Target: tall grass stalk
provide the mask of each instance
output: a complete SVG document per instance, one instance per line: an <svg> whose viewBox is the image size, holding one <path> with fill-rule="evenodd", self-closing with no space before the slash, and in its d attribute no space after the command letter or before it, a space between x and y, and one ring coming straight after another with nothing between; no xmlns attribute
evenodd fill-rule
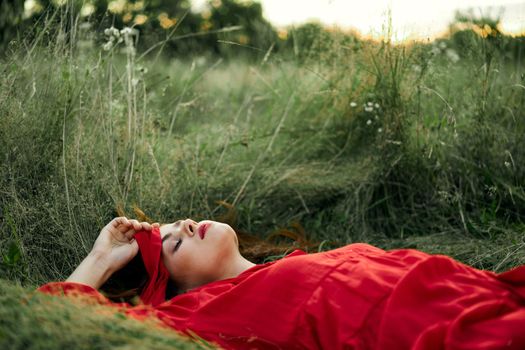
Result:
<svg viewBox="0 0 525 350"><path fill-rule="evenodd" d="M109 40L107 34L98 34L89 49L76 43L89 37L66 7L62 13L49 14L34 31L34 38L14 47L0 62L0 233L1 277L11 299L13 282L30 288L48 281L65 279L88 252L101 227L122 209L131 216L136 205L155 221L166 222L182 218L226 220L238 231L249 232L264 239L284 239L294 248L294 242L277 232L295 232L313 245L314 251L329 249L360 240L386 248L413 248L449 255L477 267L501 271L525 262L523 234L524 229L525 129L525 82L517 66L480 37L469 53L451 54L449 50L458 50L452 38L403 46L389 42L349 41L335 33L329 41L326 36L307 47L298 35L289 52L276 52L270 48L260 48L263 60L227 59L209 56L191 58L157 55L164 43L139 54L135 53L138 38L131 30L123 43L114 42L109 51L102 50Z"/></svg>

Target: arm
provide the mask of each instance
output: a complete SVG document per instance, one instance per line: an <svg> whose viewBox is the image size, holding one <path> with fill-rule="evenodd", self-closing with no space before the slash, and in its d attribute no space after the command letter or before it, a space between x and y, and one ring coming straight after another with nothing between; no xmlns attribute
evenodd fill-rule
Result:
<svg viewBox="0 0 525 350"><path fill-rule="evenodd" d="M135 233L142 230L150 230L158 224L151 224L134 220L130 220L124 217L119 217L114 219L102 229L91 251L88 255L74 271L65 282L74 282L88 285L96 289L103 285L112 274L127 264L138 252L138 245L134 238Z"/></svg>
<svg viewBox="0 0 525 350"><path fill-rule="evenodd" d="M74 271L66 280L66 282L74 282L88 285L96 289L103 285L112 274L114 271L111 270L109 263L103 254L98 254L91 251L88 255Z"/></svg>

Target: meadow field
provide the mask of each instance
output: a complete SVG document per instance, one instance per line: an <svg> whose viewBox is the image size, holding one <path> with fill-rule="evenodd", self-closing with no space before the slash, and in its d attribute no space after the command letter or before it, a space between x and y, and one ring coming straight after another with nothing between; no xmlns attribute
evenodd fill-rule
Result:
<svg viewBox="0 0 525 350"><path fill-rule="evenodd" d="M87 25L67 32L58 26L44 26L43 30L7 46L0 60L0 343L2 349L117 348L206 348L205 342L190 342L153 326L128 320L120 314L106 315L71 302L33 293L34 288L49 281L64 280L87 254L103 225L122 212L133 218L144 214L154 222L169 222L182 218L225 220L238 232L277 242L316 253L355 242L368 242L384 249L407 248L448 255L477 268L500 272L525 263L525 115L525 69L522 57L501 49L489 34L471 37L469 47L460 47L449 37L422 43L392 44L388 39L349 41L335 33L329 40L321 36L309 46L275 52L270 48L252 48L225 42L233 52L228 58L213 54L187 55L162 53L163 41L147 50L136 50L140 38L133 29L115 28L97 36ZM257 51L248 57L245 50Z"/></svg>

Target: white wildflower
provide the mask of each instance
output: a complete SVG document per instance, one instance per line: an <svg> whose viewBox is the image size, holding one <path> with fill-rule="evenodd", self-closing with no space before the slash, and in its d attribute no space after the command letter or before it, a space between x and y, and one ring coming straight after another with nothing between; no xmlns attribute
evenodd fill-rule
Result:
<svg viewBox="0 0 525 350"><path fill-rule="evenodd" d="M117 38L120 37L120 33L119 30L114 27L109 27L111 28L107 28L104 30L104 34L109 37L113 37Z"/></svg>
<svg viewBox="0 0 525 350"><path fill-rule="evenodd" d="M374 108L371 106L365 106L365 108L364 108L366 112L373 112Z"/></svg>
<svg viewBox="0 0 525 350"><path fill-rule="evenodd" d="M80 11L80 16L83 17L87 17L93 14L95 11L96 10L94 5L90 3L84 3Z"/></svg>
<svg viewBox="0 0 525 350"><path fill-rule="evenodd" d="M378 109L380 108L380 105L377 103L375 103L374 106L377 110Z"/></svg>
<svg viewBox="0 0 525 350"><path fill-rule="evenodd" d="M383 129L382 128L378 128L377 131L378 133L382 133Z"/></svg>
<svg viewBox="0 0 525 350"><path fill-rule="evenodd" d="M371 125L372 123L372 122L369 118L366 123L367 125Z"/></svg>
<svg viewBox="0 0 525 350"><path fill-rule="evenodd" d="M126 27L121 30L120 29L120 34L124 35L124 36L128 35L132 35L134 34L133 29L129 27Z"/></svg>
<svg viewBox="0 0 525 350"><path fill-rule="evenodd" d="M122 42L124 40L123 39L119 30L113 27L109 27L111 28L105 28L104 33L107 37L108 42L103 45L103 49L107 51L111 50L114 46Z"/></svg>
<svg viewBox="0 0 525 350"><path fill-rule="evenodd" d="M451 195L446 191L438 191L437 194L439 198L443 201L448 202L448 203L451 202Z"/></svg>
<svg viewBox="0 0 525 350"><path fill-rule="evenodd" d="M103 50L108 51L110 51L111 50L113 46L113 42L111 41L109 41L103 45Z"/></svg>
<svg viewBox="0 0 525 350"><path fill-rule="evenodd" d="M494 197L497 192L498 189L497 186L489 186L485 185L485 189L489 197Z"/></svg>
<svg viewBox="0 0 525 350"><path fill-rule="evenodd" d="M350 105L350 107L354 108L357 107L357 103L355 102L351 102Z"/></svg>
<svg viewBox="0 0 525 350"><path fill-rule="evenodd" d="M367 105L368 106L373 106L373 103L372 102L368 102Z"/></svg>
<svg viewBox="0 0 525 350"><path fill-rule="evenodd" d="M448 59L454 63L458 62L460 59L460 58L456 51L452 49L447 49L446 51L446 55Z"/></svg>
<svg viewBox="0 0 525 350"><path fill-rule="evenodd" d="M505 161L504 164L507 168L510 168L511 167L511 163L507 161Z"/></svg>
<svg viewBox="0 0 525 350"><path fill-rule="evenodd" d="M134 36L138 36L138 31L135 29L128 27L124 27L120 32L120 33L124 39L127 54L133 56L135 55L136 51L135 49Z"/></svg>

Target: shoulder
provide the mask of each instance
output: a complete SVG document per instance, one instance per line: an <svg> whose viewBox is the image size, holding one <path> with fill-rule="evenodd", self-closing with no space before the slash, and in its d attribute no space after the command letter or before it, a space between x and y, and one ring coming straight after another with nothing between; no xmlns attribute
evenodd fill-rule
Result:
<svg viewBox="0 0 525 350"><path fill-rule="evenodd" d="M352 243L336 249L327 252L337 254L384 254L385 250L366 243Z"/></svg>

